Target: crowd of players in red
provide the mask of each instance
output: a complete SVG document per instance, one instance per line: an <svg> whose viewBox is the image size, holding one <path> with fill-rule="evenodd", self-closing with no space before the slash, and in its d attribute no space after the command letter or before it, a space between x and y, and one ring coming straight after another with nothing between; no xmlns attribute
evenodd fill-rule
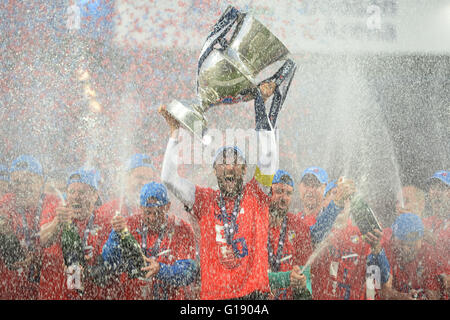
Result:
<svg viewBox="0 0 450 320"><path fill-rule="evenodd" d="M123 198L99 204L98 171L80 168L68 176L66 192L53 195L43 193L44 173L38 160L28 155L19 156L9 167L1 167L0 236L0 299L84 299L93 300L116 299L332 299L448 299L448 247L449 238L447 217L450 210L450 171L437 171L428 181L427 195L431 212L425 215L423 211L424 196L419 189L410 193L406 187L397 207L395 221L392 226L362 234L349 213L350 200L357 190L353 181L341 179L329 182L327 173L320 167L310 167L303 172L297 185L289 172L258 167L251 181L243 183L247 167L243 153L236 147L221 148L216 155L213 170L218 182L219 190L191 185L176 175L176 163L168 153L176 151L178 128L164 110L160 109L172 129L160 179L148 156L136 153L126 165L127 181ZM81 266L66 265L62 252L61 232L66 224L74 224L83 242L85 264ZM131 277L129 271L131 261L125 259L120 248L120 234L128 230L139 244L145 264L140 277ZM199 228L199 234L194 233L191 225L173 213L167 190L175 194ZM288 212L292 195L298 187L304 210L299 213ZM25 256L19 260L7 245L13 238L18 239Z"/></svg>

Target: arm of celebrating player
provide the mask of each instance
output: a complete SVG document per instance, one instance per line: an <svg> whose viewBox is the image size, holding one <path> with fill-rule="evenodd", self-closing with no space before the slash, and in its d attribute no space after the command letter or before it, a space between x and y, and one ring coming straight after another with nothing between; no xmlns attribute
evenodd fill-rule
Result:
<svg viewBox="0 0 450 320"><path fill-rule="evenodd" d="M318 216L315 224L310 227L311 239L314 246L318 245L329 233L338 215L343 209L335 205L334 201L331 201L327 207Z"/></svg>
<svg viewBox="0 0 450 320"><path fill-rule="evenodd" d="M378 254L370 253L367 257L366 265L368 269L370 265L371 266L375 266L379 268L380 272L380 282L381 286L385 285L388 281L390 277L390 265L385 253L384 249L381 249Z"/></svg>
<svg viewBox="0 0 450 320"><path fill-rule="evenodd" d="M111 271L115 271L119 269L122 263L122 259L120 245L120 235L114 230L112 230L105 244L102 249L102 257L105 263Z"/></svg>
<svg viewBox="0 0 450 320"><path fill-rule="evenodd" d="M185 259L181 260L177 260L174 264L170 265L159 263L159 271L156 275L155 278L164 282L169 285L176 287L186 286L193 282L197 276L199 271L199 267L198 262L192 259Z"/></svg>
<svg viewBox="0 0 450 320"><path fill-rule="evenodd" d="M178 142L179 124L169 113L164 105L159 107L158 112L163 116L170 128L170 136L164 157L162 168L161 179L164 184L188 209L192 208L195 202L195 185L186 179L183 178L178 175Z"/></svg>
<svg viewBox="0 0 450 320"><path fill-rule="evenodd" d="M164 157L162 168L161 179L164 184L183 204L189 208L192 208L195 202L195 185L188 180L183 178L178 175L178 139L173 136L169 140Z"/></svg>
<svg viewBox="0 0 450 320"><path fill-rule="evenodd" d="M289 287L291 283L291 271L286 271L288 272L269 272L268 275L269 280L269 284L272 290L278 289L285 288Z"/></svg>

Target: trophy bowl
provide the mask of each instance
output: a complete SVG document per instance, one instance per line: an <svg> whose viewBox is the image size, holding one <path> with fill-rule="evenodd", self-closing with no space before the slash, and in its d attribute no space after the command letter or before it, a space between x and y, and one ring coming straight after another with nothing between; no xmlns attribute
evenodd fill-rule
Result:
<svg viewBox="0 0 450 320"><path fill-rule="evenodd" d="M187 106L176 100L171 101L166 110L189 131L202 140L207 128L207 121L204 115L211 107L221 104L232 104L253 99L252 94L259 84L257 79L261 72L271 65L286 58L289 53L288 49L261 23L248 13L242 13L232 8L237 13L236 17L223 32L216 42L207 41L201 51L208 53L200 58L197 80L197 96L201 102L197 105ZM236 25L229 40L225 40L225 33L229 33L231 24ZM219 24L223 21L223 17L230 11L229 7L219 20ZM220 48L213 47L220 42ZM214 30L220 29L216 23Z"/></svg>

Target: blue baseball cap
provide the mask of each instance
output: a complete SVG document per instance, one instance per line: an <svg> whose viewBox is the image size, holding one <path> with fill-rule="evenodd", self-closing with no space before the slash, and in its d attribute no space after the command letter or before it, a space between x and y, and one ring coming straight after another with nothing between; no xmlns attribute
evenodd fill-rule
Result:
<svg viewBox="0 0 450 320"><path fill-rule="evenodd" d="M246 160L244 155L242 151L236 146L224 146L220 148L219 148L216 153L214 157L213 167L215 165L217 161L221 159L223 163L223 154L224 152L228 152L230 150L234 151L243 162L243 164L246 164Z"/></svg>
<svg viewBox="0 0 450 320"><path fill-rule="evenodd" d="M430 183L433 179L438 179L444 183L448 186L450 186L450 171L442 170L441 170L434 173L433 176L428 179Z"/></svg>
<svg viewBox="0 0 450 320"><path fill-rule="evenodd" d="M42 167L39 161L32 156L28 155L21 155L12 162L10 169L10 173L17 171L24 171L36 174L38 175L43 176L43 172Z"/></svg>
<svg viewBox="0 0 450 320"><path fill-rule="evenodd" d="M330 191L334 188L337 187L337 180L333 180L329 182L328 182L324 191L324 196L325 198L329 191Z"/></svg>
<svg viewBox="0 0 450 320"><path fill-rule="evenodd" d="M85 184L89 185L95 189L96 190L98 190L98 182L100 179L99 173L94 169L89 169L89 170L82 168L80 168L70 174L67 183L67 187L71 184L76 182Z"/></svg>
<svg viewBox="0 0 450 320"><path fill-rule="evenodd" d="M166 205L169 201L167 190L163 184L154 182L149 183L144 185L141 190L140 195L140 205L143 207L158 207ZM149 203L147 202L149 198L153 198L157 199L157 203Z"/></svg>
<svg viewBox="0 0 450 320"><path fill-rule="evenodd" d="M286 171L282 170L278 170L274 176L271 184L284 183L288 185L289 185L294 188L294 181L291 175ZM290 177L288 178L291 180L284 181L280 179L284 176Z"/></svg>
<svg viewBox="0 0 450 320"><path fill-rule="evenodd" d="M9 170L7 166L1 165L0 166L0 181L5 181L9 182L10 181L9 174Z"/></svg>
<svg viewBox="0 0 450 320"><path fill-rule="evenodd" d="M313 166L314 167L310 167L304 170L301 176L301 180L307 174L313 174L319 181L319 182L323 184L328 182L328 175L326 171L323 169L319 167Z"/></svg>
<svg viewBox="0 0 450 320"><path fill-rule="evenodd" d="M148 167L154 170L156 170L155 169L152 162L150 157L148 155L142 154L134 154L128 161L126 165L127 172L128 171L129 171L139 167Z"/></svg>
<svg viewBox="0 0 450 320"><path fill-rule="evenodd" d="M403 241L414 241L418 240L422 238L424 233L424 227L422 221L420 217L412 213L405 213L398 216L392 226L393 233L395 237Z"/></svg>

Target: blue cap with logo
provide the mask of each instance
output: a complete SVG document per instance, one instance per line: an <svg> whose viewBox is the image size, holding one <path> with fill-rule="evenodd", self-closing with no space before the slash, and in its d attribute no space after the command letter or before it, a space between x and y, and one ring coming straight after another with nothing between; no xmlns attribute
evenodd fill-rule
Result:
<svg viewBox="0 0 450 320"><path fill-rule="evenodd" d="M324 191L324 197L326 197L329 191L330 191L336 187L337 187L337 180L335 180L337 179L333 180L327 183L326 187Z"/></svg>
<svg viewBox="0 0 450 320"><path fill-rule="evenodd" d="M8 167L4 165L0 165L0 181L5 181L9 182L10 180L9 175L9 171Z"/></svg>
<svg viewBox="0 0 450 320"><path fill-rule="evenodd" d="M43 172L42 167L39 161L32 156L28 155L21 155L12 162L10 169L10 173L18 171L24 171L36 174L38 175L43 176Z"/></svg>
<svg viewBox="0 0 450 320"><path fill-rule="evenodd" d="M392 227L393 233L395 237L401 240L406 241L414 241L418 240L422 238L424 233L424 227L422 221L420 217L412 213L403 213L397 217Z"/></svg>
<svg viewBox="0 0 450 320"><path fill-rule="evenodd" d="M294 187L294 181L292 177L287 171L283 170L278 170L274 176L271 184L284 183L291 186L292 187ZM284 180L282 180L282 176L283 177L286 176L290 179Z"/></svg>
<svg viewBox="0 0 450 320"><path fill-rule="evenodd" d="M128 161L126 165L127 172L128 171L129 171L139 167L148 167L154 170L156 170L155 169L152 162L150 157L148 155L142 154L134 154Z"/></svg>
<svg viewBox="0 0 450 320"><path fill-rule="evenodd" d="M450 171L442 170L435 172L432 177L428 178L430 183L433 179L437 179L443 182L444 183L448 186L450 186Z"/></svg>
<svg viewBox="0 0 450 320"><path fill-rule="evenodd" d="M326 171L323 169L319 167L313 166L314 167L310 167L304 170L301 176L301 180L307 174L313 174L322 184L327 183L328 179L328 175Z"/></svg>
<svg viewBox="0 0 450 320"><path fill-rule="evenodd" d="M88 169L80 168L70 174L68 179L67 186L71 184L76 182L85 184L89 185L95 189L96 190L98 190L98 183L100 179L99 173L94 169Z"/></svg>
<svg viewBox="0 0 450 320"><path fill-rule="evenodd" d="M246 164L246 160L244 155L240 148L236 146L224 146L220 148L219 148L216 153L214 157L214 160L213 165L215 165L218 160L221 160L221 163L223 163L223 154L224 152L233 151L236 153L242 162L239 162L239 159L238 162L239 163Z"/></svg>
<svg viewBox="0 0 450 320"><path fill-rule="evenodd" d="M154 182L151 182L144 185L141 190L140 195L140 205L143 207L158 207L166 205L169 201L167 190L163 184ZM150 198L156 199L157 201L153 203L149 203L148 200Z"/></svg>

